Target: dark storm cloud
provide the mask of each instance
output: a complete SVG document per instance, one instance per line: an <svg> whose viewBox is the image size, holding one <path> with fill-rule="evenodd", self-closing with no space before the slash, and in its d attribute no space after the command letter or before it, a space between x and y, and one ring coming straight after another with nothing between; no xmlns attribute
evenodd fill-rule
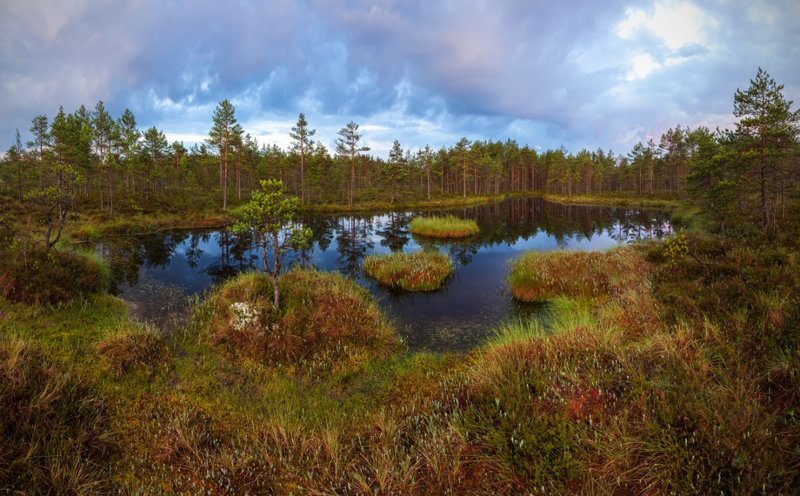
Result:
<svg viewBox="0 0 800 496"><path fill-rule="evenodd" d="M207 133L213 108L221 98L232 98L245 128L263 139L283 143L296 113L304 111L328 145L341 125L351 118L362 124L366 140L380 153L397 137L404 145L449 144L457 137L511 139L537 147L613 147L618 151L674 125L730 124L733 90L746 86L759 64L787 86L787 96L799 99L800 75L797 70L800 9L795 2L577 1L565 6L541 1L322 1L99 1L29 1L0 4L0 135L7 147L17 126L24 132L35 114L53 115L61 104L68 110L103 99L115 114L132 107L141 125L158 125L175 139L197 140Z"/></svg>

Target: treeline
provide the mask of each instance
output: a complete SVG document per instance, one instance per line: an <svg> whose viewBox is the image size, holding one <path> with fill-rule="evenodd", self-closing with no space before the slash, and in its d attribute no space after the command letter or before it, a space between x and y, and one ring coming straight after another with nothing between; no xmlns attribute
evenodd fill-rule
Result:
<svg viewBox="0 0 800 496"><path fill-rule="evenodd" d="M19 133L2 161L0 192L19 199L49 197L63 191L71 207L93 207L111 212L175 208L208 207L243 200L262 178L280 178L306 204L348 203L379 200L394 202L445 197L538 191L567 196L605 194L672 197L693 195L725 223L732 215L757 214L763 227L775 226L784 215L784 198L798 191L798 114L782 94L782 88L760 69L748 90L736 92L734 114L739 120L735 130L690 129L679 126L664 133L658 141L639 142L624 156L600 149L570 153L563 149L540 151L513 141L470 141L465 137L450 147L410 149L396 141L386 160L368 154L357 124L350 122L339 131L335 151L318 141L302 113L291 133L293 145L287 149L259 143L237 123L233 104L224 99L215 110L207 141L188 148L181 142L169 143L162 131L153 127L141 131L129 109L115 120L100 101L91 111L82 106L69 115L61 108L51 122L45 114L34 117L30 129L32 140L23 144Z"/></svg>

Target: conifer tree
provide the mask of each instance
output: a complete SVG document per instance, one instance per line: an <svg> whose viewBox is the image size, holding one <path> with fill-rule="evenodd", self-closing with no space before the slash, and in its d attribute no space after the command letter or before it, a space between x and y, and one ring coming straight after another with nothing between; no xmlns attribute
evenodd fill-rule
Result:
<svg viewBox="0 0 800 496"><path fill-rule="evenodd" d="M303 113L300 113L296 124L291 130L290 137L294 140L293 147L299 153L300 159L301 203L305 204L306 200L305 179L305 171L306 155L311 147L311 137L315 135L316 129L308 129L308 124Z"/></svg>

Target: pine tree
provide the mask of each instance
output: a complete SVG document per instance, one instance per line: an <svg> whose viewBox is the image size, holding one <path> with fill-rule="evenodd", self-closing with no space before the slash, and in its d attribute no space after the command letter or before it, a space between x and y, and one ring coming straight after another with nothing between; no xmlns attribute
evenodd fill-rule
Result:
<svg viewBox="0 0 800 496"><path fill-rule="evenodd" d="M759 68L755 78L750 80L750 87L744 91L737 89L734 98L734 116L739 118L736 127L743 158L748 165L747 175L754 180L759 201L762 228L767 230L776 226L778 206L782 209L785 186L792 172L789 158L798 145L800 110L793 111L791 107L794 102L786 99L782 93L784 86L776 83L763 69Z"/></svg>
<svg viewBox="0 0 800 496"><path fill-rule="evenodd" d="M113 164L109 157L111 150L112 144L118 131L115 122L106 110L102 101L98 101L94 111L91 116L91 123L93 131L93 142L95 150L99 160L100 176L100 208L104 209L103 196L103 173L107 171L108 200L109 210L113 213Z"/></svg>
<svg viewBox="0 0 800 496"><path fill-rule="evenodd" d="M278 279L282 269L284 256L289 249L300 249L308 246L311 236L310 230L295 223L294 218L299 201L297 197L287 197L283 181L271 179L261 181L261 189L253 191L249 202L244 208L238 222L234 225L233 230L239 233L248 233L253 235L260 250L265 270L271 277L273 284L273 305L276 310L280 308L280 293ZM269 264L269 254L271 254L273 264Z"/></svg>
<svg viewBox="0 0 800 496"><path fill-rule="evenodd" d="M343 157L349 159L350 163L350 178L348 192L348 206L352 207L355 194L355 180L356 176L355 165L357 156L364 151L368 151L369 147L358 145L362 136L358 131L359 125L352 121L344 126L337 134L340 136L336 141L336 149L338 154Z"/></svg>
<svg viewBox="0 0 800 496"><path fill-rule="evenodd" d="M455 150L462 168L462 175L463 197L467 197L467 183L469 156L469 151L470 141L466 137L462 137L455 145Z"/></svg>
<svg viewBox="0 0 800 496"><path fill-rule="evenodd" d="M46 159L45 155L52 145L52 138L49 131L48 117L42 114L32 118L32 125L30 129L34 139L28 143L28 147L33 149L36 155L37 162L39 163L39 187L40 191L44 189L45 185L46 175L45 171L46 165Z"/></svg>
<svg viewBox="0 0 800 496"><path fill-rule="evenodd" d="M235 109L228 99L224 99L218 105L214 112L212 129L210 129L208 143L217 148L219 154L220 172L220 185L223 191L223 210L227 210L227 181L229 158L233 138L232 133L236 124Z"/></svg>
<svg viewBox="0 0 800 496"><path fill-rule="evenodd" d="M300 113L296 124L291 130L290 137L294 140L293 147L299 153L300 159L301 200L302 205L306 203L305 176L305 172L306 154L311 147L311 137L315 135L316 130L308 128L308 124L303 113Z"/></svg>

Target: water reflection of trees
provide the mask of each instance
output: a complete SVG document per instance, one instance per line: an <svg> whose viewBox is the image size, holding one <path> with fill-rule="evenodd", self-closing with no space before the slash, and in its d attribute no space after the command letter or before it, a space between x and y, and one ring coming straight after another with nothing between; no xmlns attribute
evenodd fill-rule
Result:
<svg viewBox="0 0 800 496"><path fill-rule="evenodd" d="M143 268L160 268L167 267L173 259L177 248L183 245L187 268L196 270L205 251L201 247L213 238L220 249L217 258L199 272L209 275L214 283L241 271L255 267L257 256L252 250L252 240L236 236L226 231L212 232L199 232L177 231L139 236L123 236L108 238L98 248L109 263L112 273L112 291L117 291L121 285L135 285L139 282L140 272Z"/></svg>
<svg viewBox="0 0 800 496"><path fill-rule="evenodd" d="M563 204L548 202L540 198L519 198L492 205L473 207L464 212L459 210L460 216L474 218L481 228L479 233L462 243L478 249L484 247L505 244L509 245L521 240L528 240L541 232L553 238L558 246L562 248L568 247L571 242L590 241L599 236L606 235L618 242L627 242L646 239L659 239L671 233L668 213L638 209L597 207Z"/></svg>
<svg viewBox="0 0 800 496"><path fill-rule="evenodd" d="M341 218L336 235L337 247L337 251L339 255L339 270L348 274L354 274L359 270L363 259L366 255L374 246L371 236L374 231L373 222L371 217L361 217L349 216L351 217Z"/></svg>
<svg viewBox="0 0 800 496"><path fill-rule="evenodd" d="M98 248L109 263L112 270L112 291L116 290L119 285L123 284L134 285L138 282L140 269L144 267L163 267L169 265L176 247L188 237L188 233L168 233L143 236L121 236L107 239Z"/></svg>
<svg viewBox="0 0 800 496"><path fill-rule="evenodd" d="M530 239L541 233L547 234L562 248L573 242L591 241L598 236L605 235L620 243L648 239L658 239L670 234L672 230L667 213L638 209L578 206L546 202L539 198L518 198L495 204L465 208L443 212L427 212L423 214L444 213L475 219L482 230L465 241L442 241L414 236L415 241L424 249L446 249L458 264L467 265L481 248L504 244L509 245ZM244 270L260 267L260 259L253 249L253 240L246 236L237 236L227 231L211 232L193 232L181 231L133 237L122 236L104 241L100 248L112 266L114 287L123 284L136 285L141 267L166 267L173 258L176 248L183 245L188 269L196 270L203 256L207 256L202 247L213 239L219 247L218 256L201 270L216 282ZM309 262L316 253L326 252L335 240L338 269L351 275L359 270L363 259L374 247L374 238L378 238L380 244L394 252L405 249L411 238L408 228L411 218L422 212L394 212L382 216L360 215L341 217L326 215L305 215L299 220L313 231L314 250L301 254L289 254L289 261Z"/></svg>
<svg viewBox="0 0 800 496"><path fill-rule="evenodd" d="M378 221L375 233L382 238L380 241L381 246L387 247L393 252L402 251L411 238L408 226L412 217L410 213L406 212L393 212L386 215L386 218Z"/></svg>
<svg viewBox="0 0 800 496"><path fill-rule="evenodd" d="M255 268L259 260L258 255L254 250L254 240L251 234L241 235L237 235L227 230L215 232L214 236L220 249L218 258L205 267L202 272L210 276L215 284L224 280L243 271Z"/></svg>

